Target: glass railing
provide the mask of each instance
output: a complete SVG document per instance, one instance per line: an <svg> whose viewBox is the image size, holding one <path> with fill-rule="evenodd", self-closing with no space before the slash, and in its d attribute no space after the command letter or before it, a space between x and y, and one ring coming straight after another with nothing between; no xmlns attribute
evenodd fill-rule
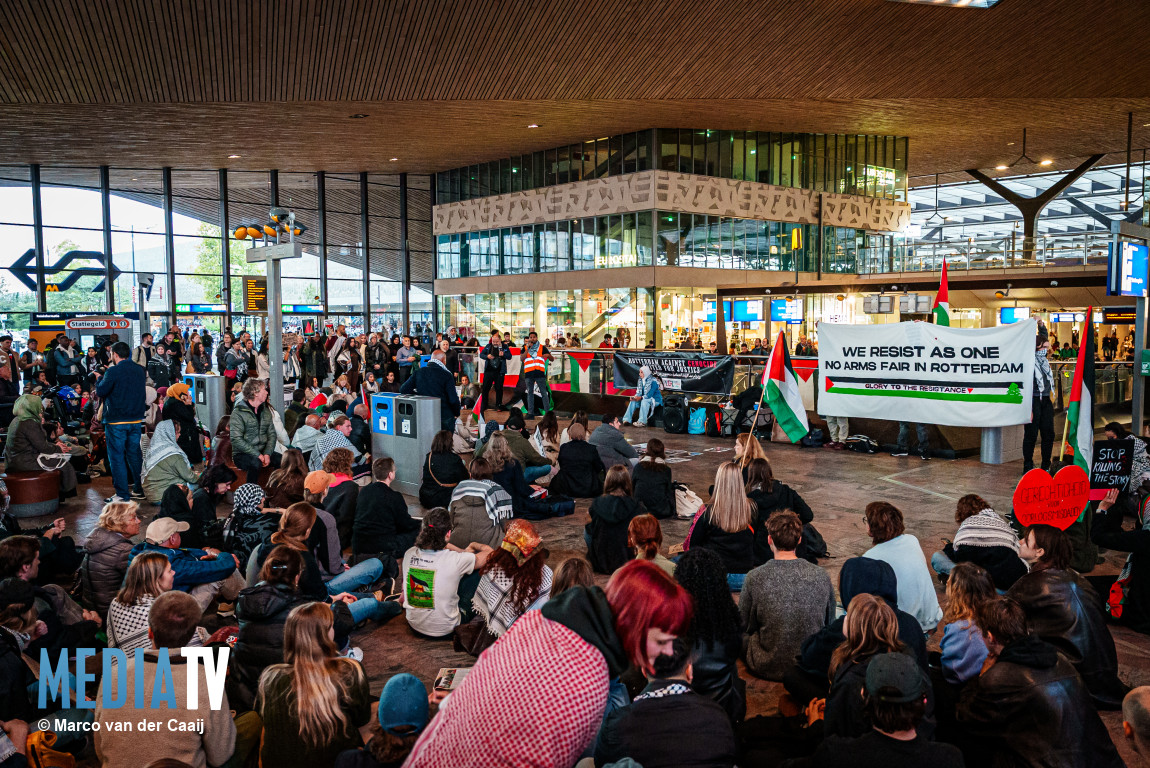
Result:
<svg viewBox="0 0 1150 768"><path fill-rule="evenodd" d="M856 252L858 274L875 274L897 272L940 272L944 259L950 271L965 271L1022 268L1037 269L1104 267L1107 263L1109 235L1102 233L1075 235L1049 235L1035 238L1033 249L1026 249L1023 238L994 238L939 242L924 241L874 248L859 248Z"/></svg>

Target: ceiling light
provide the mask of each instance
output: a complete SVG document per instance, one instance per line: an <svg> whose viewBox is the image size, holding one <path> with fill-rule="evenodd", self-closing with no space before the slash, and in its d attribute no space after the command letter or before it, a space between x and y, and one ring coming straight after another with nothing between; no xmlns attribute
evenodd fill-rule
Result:
<svg viewBox="0 0 1150 768"><path fill-rule="evenodd" d="M528 129L535 129L540 128L538 124L533 123L528 125L527 126Z"/></svg>
<svg viewBox="0 0 1150 768"><path fill-rule="evenodd" d="M364 113L358 113L350 115L350 119L363 119L369 117L369 115Z"/></svg>
<svg viewBox="0 0 1150 768"><path fill-rule="evenodd" d="M1010 167L1009 166L1004 164L1000 164L996 166L995 167L996 170L1006 170Z"/></svg>
<svg viewBox="0 0 1150 768"><path fill-rule="evenodd" d="M1038 163L1042 166L1048 166L1052 164L1053 160L1049 159L1045 159Z"/></svg>
<svg viewBox="0 0 1150 768"><path fill-rule="evenodd" d="M232 154L228 156L228 159L240 159L242 155L236 154Z"/></svg>
<svg viewBox="0 0 1150 768"><path fill-rule="evenodd" d="M398 157L393 157L389 159L390 162L394 162L398 160Z"/></svg>
<svg viewBox="0 0 1150 768"><path fill-rule="evenodd" d="M898 2L938 6L976 8L987 9L992 7L997 4L1001 0L893 0Z"/></svg>

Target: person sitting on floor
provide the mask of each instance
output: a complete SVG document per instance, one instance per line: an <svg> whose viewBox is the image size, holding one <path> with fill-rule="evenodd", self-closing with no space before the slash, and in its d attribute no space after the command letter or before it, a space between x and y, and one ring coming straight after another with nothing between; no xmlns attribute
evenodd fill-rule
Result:
<svg viewBox="0 0 1150 768"><path fill-rule="evenodd" d="M648 441L645 454L631 471L635 497L642 505L648 514L660 519L674 518L676 512L676 501L671 469L665 460L665 450L663 442L657 438L652 438Z"/></svg>
<svg viewBox="0 0 1150 768"><path fill-rule="evenodd" d="M508 414L503 430L498 433L506 442L508 451L521 468L521 473L528 484L541 477L550 473L552 469L551 463L537 451L530 441L521 433L525 426L524 416L517 408L512 408ZM474 458L483 458L491 447L491 439L475 450Z"/></svg>
<svg viewBox="0 0 1150 768"><path fill-rule="evenodd" d="M558 472L551 479L549 487L550 491L578 498L594 498L602 493L604 476L606 471L598 450L586 441L587 432L584 426L574 421L564 432L570 438L560 446L557 461Z"/></svg>
<svg viewBox="0 0 1150 768"><path fill-rule="evenodd" d="M663 541L663 535L658 519L649 514L641 514L631 519L628 525L628 546L633 550L636 559L642 559L651 561L673 577L675 572L675 563L662 555L660 551Z"/></svg>
<svg viewBox="0 0 1150 768"><path fill-rule="evenodd" d="M770 680L782 681L806 638L833 622L836 616L835 593L825 569L797 557L795 552L801 540L802 524L794 511L775 512L767 522L768 541L773 553L772 559L750 571L746 577L740 602L740 610L748 638L744 655L748 670L757 676Z"/></svg>
<svg viewBox="0 0 1150 768"><path fill-rule="evenodd" d="M1074 765L1117 768L1123 764L1082 680L1068 659L1030 630L1023 606L1009 597L995 597L980 610L980 624L989 655L980 675L969 682L960 696L956 716L964 734L960 742L968 766L1008 764L1030 766Z"/></svg>
<svg viewBox="0 0 1150 768"><path fill-rule="evenodd" d="M1006 593L1023 607L1030 631L1065 655L1080 673L1097 709L1118 709L1129 688L1118 677L1118 660L1114 639L1106 625L1106 616L1102 599L1087 580L1070 567L1073 545L1065 532L1048 525L1034 525L1024 531L1020 553L1031 565L1031 571L1016 582Z"/></svg>
<svg viewBox="0 0 1150 768"><path fill-rule="evenodd" d="M1124 698L1122 708L1123 730L1125 736L1144 763L1150 758L1150 686L1141 686L1131 690Z"/></svg>
<svg viewBox="0 0 1150 768"><path fill-rule="evenodd" d="M609 467L619 464L624 464L629 469L639 462L638 454L635 448L627 441L622 432L622 424L620 418L616 415L603 415L601 424L594 431L588 439L588 443L596 448L599 452L603 465Z"/></svg>
<svg viewBox="0 0 1150 768"><path fill-rule="evenodd" d="M874 546L864 553L863 557L885 561L891 566L897 576L898 596L898 607L916 617L924 632L934 629L942 617L942 613L921 546L917 538L905 532L904 520L901 511L888 502L872 502L866 506L864 517Z"/></svg>
<svg viewBox="0 0 1150 768"><path fill-rule="evenodd" d="M873 658L866 671L862 708L872 728L860 737L828 736L810 757L784 762L784 768L837 768L846 764L863 768L918 768L925 765L934 768L964 768L962 754L956 746L928 741L919 730L926 715L928 681L915 661L903 653L884 653Z"/></svg>
<svg viewBox="0 0 1150 768"><path fill-rule="evenodd" d="M129 566L129 554L133 546L132 537L139 534L141 522L138 516L139 505L135 502L113 502L103 506L95 528L91 531L85 544L86 553L80 571L82 589L81 593L84 606L100 616L107 616L110 604L120 589Z"/></svg>
<svg viewBox="0 0 1150 768"><path fill-rule="evenodd" d="M728 581L732 591L741 591L747 573L754 566L754 547L755 533L751 528L756 508L746 495L740 469L735 461L721 463L717 470L710 503L698 512L684 544L684 548L704 547L714 550L723 558L728 574Z"/></svg>
<svg viewBox="0 0 1150 768"><path fill-rule="evenodd" d="M934 570L944 579L956 563L965 562L975 563L990 573L997 589L1006 590L1029 571L1027 565L1020 557L1018 538L1010 524L993 510L988 502L976 494L966 494L959 499L956 506L955 519L959 526L953 543L947 543L941 551L933 553L930 562Z"/></svg>
<svg viewBox="0 0 1150 768"><path fill-rule="evenodd" d="M405 497L391 487L395 477L395 462L392 458L383 457L373 460L372 469L374 481L360 491L358 495L351 543L353 552L358 557L378 557L391 563L400 558L413 546L420 529L420 521L410 515Z"/></svg>
<svg viewBox="0 0 1150 768"><path fill-rule="evenodd" d="M420 504L426 509L437 507L447 507L450 503L454 488L463 480L468 477L468 471L461 458L454 451L453 433L442 429L434 436L429 453L424 458L422 480L419 490Z"/></svg>
<svg viewBox="0 0 1150 768"><path fill-rule="evenodd" d="M326 456L321 469L332 477L324 501L324 508L336 521L341 548L350 547L358 503L359 485L352 479L353 465L353 456L350 450L336 447Z"/></svg>
<svg viewBox="0 0 1150 768"><path fill-rule="evenodd" d="M167 558L160 552L149 552L141 555L133 560L124 578L122 586L109 605L106 627L109 647L118 649L130 654L134 649L151 647L148 632L148 618L150 610L156 599L163 594L172 590L175 572ZM202 646L207 632L196 632L189 643L190 646Z"/></svg>
<svg viewBox="0 0 1150 768"><path fill-rule="evenodd" d="M817 564L817 557L810 543L806 541L805 532L814 520L813 510L796 491L774 477L773 470L767 458L753 458L746 466L746 495L757 507L753 526L755 534L754 547L754 563L759 566L771 558L772 554L767 538L766 523L776 511L788 510L797 514L804 527L804 538L796 552L798 557Z"/></svg>
<svg viewBox="0 0 1150 768"><path fill-rule="evenodd" d="M518 618L532 608L541 606L550 596L553 574L551 568L546 565L548 551L541 546L541 537L529 520L515 520L510 523L500 547L493 550L480 570L481 576L473 602L474 609L485 625L488 632L495 638L502 636Z"/></svg>
<svg viewBox="0 0 1150 768"><path fill-rule="evenodd" d="M149 502L158 505L167 489L173 485L198 483L198 477L179 443L180 428L178 422L169 420L160 422L153 433L142 469L143 486L145 495Z"/></svg>
<svg viewBox="0 0 1150 768"><path fill-rule="evenodd" d="M470 478L459 483L453 491L449 508L452 528L452 536L457 546L466 547L472 542L477 541L493 548L500 546L504 535L504 526L513 516L514 512L511 498L503 488L493 480L493 473L489 460L482 458L472 460L469 468Z"/></svg>
<svg viewBox="0 0 1150 768"><path fill-rule="evenodd" d="M19 519L9 511L11 498L4 480L0 478L0 540L19 535L37 537L40 546L41 574L40 580L46 582L61 578L69 578L82 563L85 552L77 547L72 537L63 535L67 528L66 518L57 518L47 525L24 527Z"/></svg>
<svg viewBox="0 0 1150 768"><path fill-rule="evenodd" d="M694 675L692 638L680 636L672 642L670 652L654 659L654 673L647 685L629 706L618 708L606 716L595 750L595 765L605 766L629 757L644 768L688 766L735 766L736 744L731 722L723 708L709 698L696 692L691 686ZM687 733L706 735L701 738L682 738Z"/></svg>
<svg viewBox="0 0 1150 768"><path fill-rule="evenodd" d="M588 558L597 573L611 574L634 557L634 551L628 544L628 531L631 520L644 513L641 506L633 497L629 466L615 465L608 470L604 487L604 493L593 501L589 510L590 522L585 526L584 536L588 549Z"/></svg>
<svg viewBox="0 0 1150 768"><path fill-rule="evenodd" d="M409 625L419 635L435 639L449 638L461 621L460 600L460 583L464 577L483 567L492 550L485 545L473 541L465 551L451 544L450 516L446 509L436 508L429 511L422 520L422 528L413 545L403 556L403 599Z"/></svg>
<svg viewBox="0 0 1150 768"><path fill-rule="evenodd" d="M144 541L135 545L129 555L130 561L144 552L159 552L169 559L175 572L173 588L190 593L201 606L201 612L206 611L213 600L218 598L222 602L232 602L246 583L237 570L239 563L235 555L212 548L200 549L181 549L181 534L189 529L188 523L177 521L171 518L157 518L147 528Z"/></svg>
<svg viewBox="0 0 1150 768"><path fill-rule="evenodd" d="M302 423L297 429L292 439L292 447L301 451L306 457L310 457L323 434L324 416L312 413L305 417Z"/></svg>
<svg viewBox="0 0 1150 768"><path fill-rule="evenodd" d="M401 673L390 678L384 686L379 699L376 722L371 724L370 739L362 749L347 750L340 754L335 763L335 768L399 768L413 748L418 737L429 720L429 705L427 689L417 677L408 673Z"/></svg>

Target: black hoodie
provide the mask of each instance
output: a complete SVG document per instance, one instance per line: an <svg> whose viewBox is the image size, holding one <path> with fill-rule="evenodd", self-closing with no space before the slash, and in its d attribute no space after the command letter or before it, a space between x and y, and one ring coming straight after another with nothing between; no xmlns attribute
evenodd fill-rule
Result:
<svg viewBox="0 0 1150 768"><path fill-rule="evenodd" d="M613 612L602 588L593 587L574 587L549 600L541 609L542 617L564 625L601 652L607 662L610 678L618 677L629 665L626 653L616 632Z"/></svg>
<svg viewBox="0 0 1150 768"><path fill-rule="evenodd" d="M590 508L590 520L585 529L590 538L588 557L595 571L599 573L611 574L634 557L634 552L627 544L629 523L634 517L643 514L643 509L639 502L632 497L607 494L594 499Z"/></svg>
<svg viewBox="0 0 1150 768"><path fill-rule="evenodd" d="M883 561L860 557L846 560L840 573L839 592L842 604L847 607L855 595L866 593L880 597L895 611L899 626L899 639L912 653L923 669L927 669L926 645L921 626L913 616L897 608L897 577L890 565ZM799 666L803 671L826 678L833 652L845 639L843 632L844 616L808 638L802 645Z"/></svg>
<svg viewBox="0 0 1150 768"><path fill-rule="evenodd" d="M310 597L288 587L262 582L241 591L236 601L235 611L239 624L238 636L233 648L228 679L228 700L241 712L252 708L260 676L266 667L284 662L283 649L284 626L288 614L293 607L313 601Z"/></svg>

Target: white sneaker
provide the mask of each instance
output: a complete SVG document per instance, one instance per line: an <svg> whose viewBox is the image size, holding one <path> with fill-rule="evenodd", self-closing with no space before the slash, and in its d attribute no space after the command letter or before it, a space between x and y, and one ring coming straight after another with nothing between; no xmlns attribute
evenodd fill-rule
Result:
<svg viewBox="0 0 1150 768"><path fill-rule="evenodd" d="M350 646L343 655L347 658L362 662L364 655L361 648L354 646Z"/></svg>

